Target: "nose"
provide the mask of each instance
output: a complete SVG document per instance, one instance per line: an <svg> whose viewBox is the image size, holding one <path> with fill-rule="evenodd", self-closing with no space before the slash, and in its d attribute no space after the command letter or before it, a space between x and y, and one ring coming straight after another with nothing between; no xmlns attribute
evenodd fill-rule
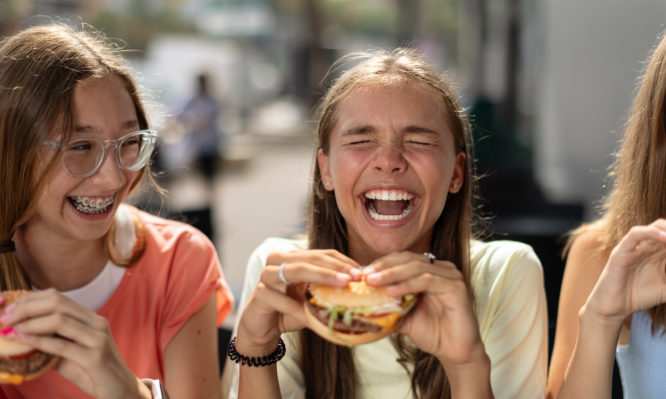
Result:
<svg viewBox="0 0 666 399"><path fill-rule="evenodd" d="M373 162L373 166L376 171L384 173L391 173L389 174L401 173L405 171L407 166L405 158L403 157L402 148L400 145L393 143L387 143L379 147L375 158Z"/></svg>
<svg viewBox="0 0 666 399"><path fill-rule="evenodd" d="M116 151L118 150L112 145L108 145L104 153L104 158L99 168L90 178L94 180L96 184L105 186L112 191L120 188L125 183L127 179L118 161Z"/></svg>

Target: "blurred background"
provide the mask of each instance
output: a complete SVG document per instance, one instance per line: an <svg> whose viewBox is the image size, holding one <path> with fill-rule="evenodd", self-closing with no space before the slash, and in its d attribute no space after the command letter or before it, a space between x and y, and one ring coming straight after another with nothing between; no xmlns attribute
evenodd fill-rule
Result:
<svg viewBox="0 0 666 399"><path fill-rule="evenodd" d="M473 121L478 167L481 174L482 214L491 216L489 238L515 238L532 244L543 261L552 330L554 326L563 264L560 258L563 235L573 226L596 215L598 202L603 194L606 174L644 61L665 26L666 4L663 0L592 0L583 2L571 0L71 0L0 0L0 36L9 35L24 27L54 21L76 24L88 23L110 37L125 41L126 57L151 102L151 121L163 134L155 164L162 173L159 181L170 193L164 204L153 196L140 197L136 203L197 225L216 243L226 278L239 299L248 254L266 237L301 233L313 157L312 112L322 90L321 81L331 62L349 51L404 45L418 47L452 79Z"/></svg>

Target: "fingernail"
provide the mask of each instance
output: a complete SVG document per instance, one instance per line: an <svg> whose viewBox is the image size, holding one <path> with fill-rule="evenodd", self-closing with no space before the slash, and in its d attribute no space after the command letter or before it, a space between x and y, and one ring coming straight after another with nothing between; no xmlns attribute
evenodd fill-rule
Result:
<svg viewBox="0 0 666 399"><path fill-rule="evenodd" d="M381 274L379 273L373 273L371 274L367 274L365 278L366 280L367 281L371 283L380 281Z"/></svg>
<svg viewBox="0 0 666 399"><path fill-rule="evenodd" d="M336 275L336 279L343 285L348 284L351 279L349 275L344 273L337 273Z"/></svg>
<svg viewBox="0 0 666 399"><path fill-rule="evenodd" d="M366 275L366 276L375 272L375 270L374 266L370 265L366 267L361 271Z"/></svg>
<svg viewBox="0 0 666 399"><path fill-rule="evenodd" d="M0 315L0 323L2 324L6 324L7 319L9 318L15 306L15 303L12 303L4 309Z"/></svg>
<svg viewBox="0 0 666 399"><path fill-rule="evenodd" d="M11 336L15 336L16 334L16 332L13 327L6 327L8 328L4 328L0 329L0 336L4 337Z"/></svg>
<svg viewBox="0 0 666 399"><path fill-rule="evenodd" d="M27 335L24 333L20 331L16 330L15 329L12 335L15 340L22 343L26 343L26 341Z"/></svg>
<svg viewBox="0 0 666 399"><path fill-rule="evenodd" d="M398 287L397 285L390 285L386 287L386 293L389 295L393 295L398 293L399 292Z"/></svg>
<svg viewBox="0 0 666 399"><path fill-rule="evenodd" d="M12 312L16 305L16 303L14 302L3 309L2 314L2 316L7 316L12 313Z"/></svg>
<svg viewBox="0 0 666 399"><path fill-rule="evenodd" d="M360 277L362 274L361 270L356 268L352 268L349 273L352 277L352 278L356 279L360 278Z"/></svg>

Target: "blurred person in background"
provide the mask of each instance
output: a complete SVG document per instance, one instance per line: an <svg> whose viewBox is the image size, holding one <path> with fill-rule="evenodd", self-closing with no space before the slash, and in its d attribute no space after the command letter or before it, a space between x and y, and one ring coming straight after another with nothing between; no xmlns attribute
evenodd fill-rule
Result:
<svg viewBox="0 0 666 399"><path fill-rule="evenodd" d="M475 239L472 197L474 190L468 121L452 87L415 50L399 49L392 52L381 51L346 57L335 67L358 62L337 79L321 101L307 239L268 238L250 256L235 332L229 351L248 361L272 354L264 366L255 367L227 362L226 372L234 373L230 397L248 398L444 398L544 398L547 361L547 314L541 264L530 246L512 241L483 242ZM307 329L303 307L305 288L309 282L340 287L362 279L372 286L383 286L396 298L412 293L421 297L394 335L352 348L331 344ZM286 356L278 361L281 345L286 340Z"/></svg>
<svg viewBox="0 0 666 399"><path fill-rule="evenodd" d="M162 380L171 398L219 398L217 328L232 308L232 296L223 278L216 251L209 239L191 226L153 216L123 203L143 180L153 182L148 165L158 134L150 128L138 89L115 45L90 29L53 24L24 30L4 40L0 48L0 174L4 192L0 198L0 286L2 290L31 290L0 316L3 332L13 334L18 341L61 358L53 370L21 385L0 385L0 398L86 397L109 398L160 397Z"/></svg>
<svg viewBox="0 0 666 399"><path fill-rule="evenodd" d="M218 119L220 112L220 104L211 92L209 74L201 73L196 76L196 94L186 102L183 108L176 116L176 121L182 126L185 135L181 144L187 148L188 153L192 154L193 160L197 165L209 184L212 184L216 173L223 143L223 136L218 126Z"/></svg>
<svg viewBox="0 0 666 399"><path fill-rule="evenodd" d="M666 384L663 375L666 370L666 265L666 55L666 37L662 37L650 56L638 88L611 173L612 186L603 204L603 212L599 219L578 228L570 237L567 261L560 298L556 333L549 375L548 398L610 398L614 358L618 363L625 398L666 398Z"/></svg>

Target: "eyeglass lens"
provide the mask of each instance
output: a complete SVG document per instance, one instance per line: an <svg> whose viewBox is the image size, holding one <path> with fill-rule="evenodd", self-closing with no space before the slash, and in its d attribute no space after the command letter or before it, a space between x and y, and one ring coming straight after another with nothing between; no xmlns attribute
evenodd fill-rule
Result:
<svg viewBox="0 0 666 399"><path fill-rule="evenodd" d="M63 160L66 171L71 174L77 176L82 176L91 174L100 166L103 161L106 144L100 140L89 138L84 139L75 139L70 142L64 152L63 156ZM118 162L122 168L133 171L141 168L145 165L149 158L153 147L151 138L146 132L138 132L123 138L120 142L109 145L115 148Z"/></svg>

